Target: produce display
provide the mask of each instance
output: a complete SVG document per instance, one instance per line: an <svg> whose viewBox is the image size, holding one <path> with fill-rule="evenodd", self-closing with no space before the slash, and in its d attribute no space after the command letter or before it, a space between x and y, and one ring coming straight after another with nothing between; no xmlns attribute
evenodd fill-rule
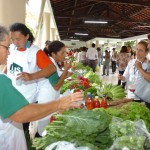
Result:
<svg viewBox="0 0 150 150"><path fill-rule="evenodd" d="M74 73L71 77L71 80L67 81L66 80L61 88L61 92L62 94L68 89L74 89L75 92L80 90L84 91L84 96L86 97L88 92L89 92L94 96L92 97L99 96L99 98L102 98L105 93L106 95L106 99L110 101L124 98L125 96L126 98L126 94L124 90L121 86L118 86L110 84L103 84L102 81L98 75L89 69L89 67L86 67L84 66L80 63L76 63L76 70L75 68Z"/></svg>
<svg viewBox="0 0 150 150"><path fill-rule="evenodd" d="M121 118L125 120L129 120L133 121L135 120L142 119L145 123L148 130L150 133L150 110L143 104L135 102L130 102L124 105L120 108L109 108L105 110L107 113L108 114L112 117L111 118L114 116Z"/></svg>
<svg viewBox="0 0 150 150"><path fill-rule="evenodd" d="M105 94L106 94L107 101L108 100L112 101L111 100L121 99L125 97L126 95L125 91L124 90L121 86L115 85L115 86L111 84L104 84L104 85L100 87L97 91L97 94L100 98L101 97Z"/></svg>
<svg viewBox="0 0 150 150"><path fill-rule="evenodd" d="M52 122L48 127L47 125L47 134L45 137L41 138L35 139L34 144L36 147L36 149L40 149L41 150L52 143L56 142L57 141L66 141L74 143L78 146L87 146L93 150L104 150L105 148L109 148L112 144L112 139L111 141L109 127L110 120L108 116L105 112L106 111L98 109L93 111L92 111L84 109L74 109L76 110L71 110L66 112L62 115L59 115L59 114L55 116L56 120Z"/></svg>
<svg viewBox="0 0 150 150"><path fill-rule="evenodd" d="M43 150L49 145L58 141L66 141L75 144L76 147L85 146L89 147L92 150L121 150L125 148L129 150L146 150L150 149L150 134L149 134L145 125L144 121L139 119L134 121L121 119L123 118L114 117L111 120L111 117L107 110L110 108L103 110L105 109L99 108L101 109L86 110L88 109L76 109L67 111L60 115L60 114L55 115L55 120L46 127L47 135L42 138L38 138L34 140L34 146L35 146L37 150Z"/></svg>
<svg viewBox="0 0 150 150"><path fill-rule="evenodd" d="M150 136L147 130L144 122L143 121L143 120L134 121L134 122L129 120L123 121L123 119L119 118L113 117L111 124L109 126L110 131L111 135L112 139L113 137L114 142L113 146L111 148L112 150L116 150L125 148L131 150L137 150L150 149L150 147L147 147L145 144L145 140L146 138L150 138Z"/></svg>
<svg viewBox="0 0 150 150"><path fill-rule="evenodd" d="M87 105L90 104L90 108L86 107L88 109L75 109L67 111L62 114L57 114L50 119L50 124L46 128L46 136L39 138L34 138L33 146L38 150L44 150L48 146L53 143L60 141L64 141L72 143L77 147L83 146L88 147L92 150L150 150L150 110L140 103L132 102L132 99L125 99L126 95L124 89L120 86L109 84L103 84L102 81L98 75L91 71L91 68L83 66L81 63L74 62L73 74L71 75L71 79L65 81L61 89L62 94L69 89L75 92L83 90L85 103ZM93 106L89 103L93 100ZM105 101L106 108L103 106ZM119 106L115 109L114 106Z"/></svg>

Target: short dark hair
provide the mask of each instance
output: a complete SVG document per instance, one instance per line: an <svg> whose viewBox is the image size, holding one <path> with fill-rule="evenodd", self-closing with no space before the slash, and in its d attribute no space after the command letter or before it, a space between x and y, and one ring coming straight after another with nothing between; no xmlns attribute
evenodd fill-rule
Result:
<svg viewBox="0 0 150 150"><path fill-rule="evenodd" d="M47 40L45 43L45 45L50 45L51 41Z"/></svg>
<svg viewBox="0 0 150 150"><path fill-rule="evenodd" d="M21 23L15 23L10 26L10 31L13 32L19 31L20 32L25 36L27 36L29 33L29 39L27 39L31 42L33 42L35 39L31 31L25 24Z"/></svg>
<svg viewBox="0 0 150 150"><path fill-rule="evenodd" d="M3 41L4 40L4 36L7 35L9 35L8 31L4 26L0 26L0 41Z"/></svg>
<svg viewBox="0 0 150 150"><path fill-rule="evenodd" d="M99 47L96 49L99 51L101 51L101 48Z"/></svg>
<svg viewBox="0 0 150 150"><path fill-rule="evenodd" d="M92 47L95 47L95 45L96 44L92 43Z"/></svg>
<svg viewBox="0 0 150 150"><path fill-rule="evenodd" d="M82 49L82 51L85 51L86 53L86 49L85 45Z"/></svg>
<svg viewBox="0 0 150 150"><path fill-rule="evenodd" d="M57 51L58 53L61 49L61 48L65 47L65 44L59 41L55 41L51 42L52 43L48 46L48 50L51 57L53 52L54 53L57 54Z"/></svg>

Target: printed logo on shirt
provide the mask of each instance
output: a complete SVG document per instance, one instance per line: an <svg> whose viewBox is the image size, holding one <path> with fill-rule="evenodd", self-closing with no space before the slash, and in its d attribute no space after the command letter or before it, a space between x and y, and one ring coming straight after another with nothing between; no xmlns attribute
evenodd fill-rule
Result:
<svg viewBox="0 0 150 150"><path fill-rule="evenodd" d="M23 67L22 67L15 63L12 63L10 66L10 73L13 74L16 72L20 73L21 72L23 71Z"/></svg>

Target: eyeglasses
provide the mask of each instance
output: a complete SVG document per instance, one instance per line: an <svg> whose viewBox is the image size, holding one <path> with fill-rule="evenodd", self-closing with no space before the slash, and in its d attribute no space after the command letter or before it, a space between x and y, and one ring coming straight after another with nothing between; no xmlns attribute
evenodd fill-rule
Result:
<svg viewBox="0 0 150 150"><path fill-rule="evenodd" d="M7 49L5 50L9 50L10 47L0 44L0 46L1 46L5 48Z"/></svg>

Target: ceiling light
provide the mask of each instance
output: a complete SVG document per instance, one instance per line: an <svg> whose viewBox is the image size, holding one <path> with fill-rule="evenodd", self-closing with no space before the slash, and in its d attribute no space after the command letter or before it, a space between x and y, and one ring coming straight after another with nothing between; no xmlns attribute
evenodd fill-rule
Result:
<svg viewBox="0 0 150 150"><path fill-rule="evenodd" d="M71 41L78 41L80 40L75 40L74 38L74 40L72 39Z"/></svg>
<svg viewBox="0 0 150 150"><path fill-rule="evenodd" d="M140 26L136 26L139 27L145 27L150 28L150 26L146 25L142 25Z"/></svg>
<svg viewBox="0 0 150 150"><path fill-rule="evenodd" d="M83 21L86 23L92 23L95 24L93 23L98 24L107 24L109 22L105 21Z"/></svg>
<svg viewBox="0 0 150 150"><path fill-rule="evenodd" d="M75 35L89 35L86 33L75 33Z"/></svg>

